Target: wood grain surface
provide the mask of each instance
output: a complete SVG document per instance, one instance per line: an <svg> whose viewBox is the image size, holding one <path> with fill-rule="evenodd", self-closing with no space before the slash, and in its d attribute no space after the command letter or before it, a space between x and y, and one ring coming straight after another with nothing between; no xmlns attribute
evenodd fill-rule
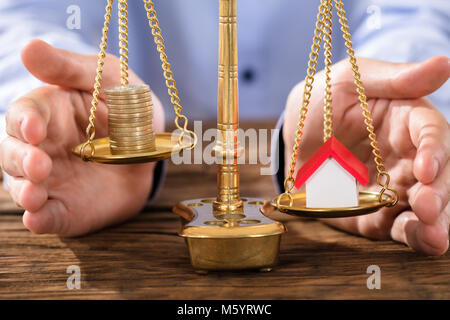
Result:
<svg viewBox="0 0 450 320"><path fill-rule="evenodd" d="M282 239L279 266L269 273L249 272L222 272L199 275L192 270L184 240L177 235L181 220L171 212L171 207L180 200L215 196L216 167L204 165L170 166L163 190L155 204L133 220L84 237L72 238L62 238L52 235L34 235L27 231L22 224L20 211L3 191L0 196L0 299L154 299L450 299L450 254L440 257L428 257L414 252L404 245L388 241L373 241L336 230L317 221L296 218L277 214L276 218L285 222L289 231ZM241 196L271 198L275 195L271 177L260 175L260 166L242 165L241 170ZM369 265L378 265L381 269L381 290L369 290L365 284L369 275L366 271ZM66 271L72 264L81 268L81 289L69 290L65 284L69 275ZM269 127L274 124L259 124L258 127Z"/></svg>

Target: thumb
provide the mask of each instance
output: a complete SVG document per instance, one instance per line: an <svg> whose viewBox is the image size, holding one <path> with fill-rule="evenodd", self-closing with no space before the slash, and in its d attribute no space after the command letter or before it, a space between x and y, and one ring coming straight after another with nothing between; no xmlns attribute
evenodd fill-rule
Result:
<svg viewBox="0 0 450 320"><path fill-rule="evenodd" d="M96 74L98 57L94 54L85 55L70 51L56 48L40 40L31 40L22 50L21 56L24 64L28 71L41 81L51 84L92 92ZM120 64L119 59L111 55L106 55L102 76L102 88L120 85ZM140 82L137 76L130 72L130 83Z"/></svg>
<svg viewBox="0 0 450 320"><path fill-rule="evenodd" d="M443 56L434 57L422 62L414 63L392 63L366 58L358 58L358 63L361 75L361 79L368 98L403 99L413 99L423 97L432 93L444 84L450 76L450 59ZM344 76L346 80L353 82L353 71L346 66Z"/></svg>

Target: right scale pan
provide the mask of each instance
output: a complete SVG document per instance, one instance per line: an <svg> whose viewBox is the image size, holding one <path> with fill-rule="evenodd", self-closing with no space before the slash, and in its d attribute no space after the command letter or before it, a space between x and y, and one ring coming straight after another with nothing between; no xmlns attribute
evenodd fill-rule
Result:
<svg viewBox="0 0 450 320"><path fill-rule="evenodd" d="M354 207L322 208L310 208L306 207L306 194L302 193L292 194L292 203L290 198L286 196L282 197L278 203L278 197L272 200L271 205L277 208L281 212L288 214L302 217L323 218L337 218L355 216L373 213L386 206L390 206L394 201L393 197L388 194L384 193L380 202L379 192L363 191L359 191L359 205Z"/></svg>

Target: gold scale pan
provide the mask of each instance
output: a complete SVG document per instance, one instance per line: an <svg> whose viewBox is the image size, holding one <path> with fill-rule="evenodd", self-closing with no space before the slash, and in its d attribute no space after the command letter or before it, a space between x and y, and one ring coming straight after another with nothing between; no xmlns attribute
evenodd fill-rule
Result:
<svg viewBox="0 0 450 320"><path fill-rule="evenodd" d="M302 217L329 218L347 217L367 214L375 212L384 207L394 206L398 201L398 193L389 186L390 177L385 168L374 130L373 122L367 101L354 52L344 7L342 0L321 0L317 17L316 25L304 89L302 103L299 114L299 119L297 127L289 171L284 184L285 192L272 200L271 204L281 212ZM313 208L307 206L306 192L291 193L294 187L295 181L293 176L297 159L299 154L302 132L316 72L317 60L321 41L323 36L324 48L326 83L324 97L324 143L333 143L333 130L330 68L331 62L332 38L332 17L333 3L335 3L349 59L351 65L362 112L370 140L377 172L377 183L381 188L380 192L368 191L358 191L358 205L350 207Z"/></svg>
<svg viewBox="0 0 450 320"><path fill-rule="evenodd" d="M223 159L218 166L217 179L217 198L202 198L183 201L177 204L172 210L182 218L183 226L178 234L186 239L191 262L196 272L203 273L214 270L236 270L255 269L268 272L277 264L281 235L287 230L282 223L270 219L266 216L276 208L282 212L299 216L320 217L339 217L365 214L373 212L384 206L394 205L396 201L396 193L385 182L383 192L360 191L359 196L359 206L344 208L306 208L305 193L290 194L290 189L286 187L286 192L274 199L270 204L262 199L250 198L241 198L239 192L239 169L236 161L242 149L235 143L238 129L237 29L236 24L236 0L219 0L219 48L217 142L214 149L216 157ZM75 147L72 152L85 160L114 164L127 164L162 160L183 149L193 147L196 142L196 135L187 129L187 119L181 115L181 108L172 73L165 54L163 40L152 0L144 0L147 14L163 65L164 77L169 81L168 90L177 116L175 122L183 134L173 137L171 133L154 134L154 145L152 150L122 153L112 151L110 137L95 139L95 112L100 86L99 76L97 76L93 98L90 121L87 131L88 141ZM106 47L107 36L112 0L108 0L99 62L100 74ZM122 71L126 71L127 51L121 51ZM126 0L120 0L122 23L126 14ZM325 4L330 8L332 0L321 0L319 12L323 11ZM336 1L340 14L344 13L341 0ZM122 81L122 90L128 87L131 91L137 88L129 87L127 81ZM385 190L393 191L395 196L388 195ZM178 125L179 119L184 119L184 125ZM117 129L110 124L110 133ZM122 28L122 42L125 36ZM318 17L323 17L323 12Z"/></svg>

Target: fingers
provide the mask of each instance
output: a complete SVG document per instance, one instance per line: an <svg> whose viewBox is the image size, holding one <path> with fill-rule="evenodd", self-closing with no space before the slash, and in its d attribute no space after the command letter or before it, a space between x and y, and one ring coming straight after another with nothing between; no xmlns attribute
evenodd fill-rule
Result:
<svg viewBox="0 0 450 320"><path fill-rule="evenodd" d="M43 207L38 210L34 212L26 211L23 216L23 222L26 227L32 232L38 234L66 234L70 228L70 220L66 209L60 201L56 200L48 200Z"/></svg>
<svg viewBox="0 0 450 320"><path fill-rule="evenodd" d="M413 171L416 178L421 182L425 184L431 183L437 177L447 164L449 158L450 148L450 130L447 121L434 107L429 108L417 107L411 111L409 119L409 128L411 140L413 144L417 149L417 153L415 158Z"/></svg>
<svg viewBox="0 0 450 320"><path fill-rule="evenodd" d="M66 50L58 49L40 40L31 40L22 50L22 60L26 68L37 78L47 83L72 88L88 91L92 90L96 73L98 56L95 54L89 55L85 55ZM103 83L103 87L108 87L115 86L120 84L120 74L119 61L115 56L106 55L102 79ZM136 83L141 82L135 74L130 72L130 83Z"/></svg>
<svg viewBox="0 0 450 320"><path fill-rule="evenodd" d="M450 59L446 57L441 56L431 58L423 62L415 63L391 63L365 58L358 58L358 63L364 88L368 98L375 98L398 99L405 98L410 99L423 97L435 91L447 81L450 76ZM338 70L337 84L341 83L354 91L353 77L353 73L347 61L341 63L337 66Z"/></svg>
<svg viewBox="0 0 450 320"><path fill-rule="evenodd" d="M400 214L395 220L391 230L391 236L394 240L402 242L407 244L414 249L430 255L442 255L448 250L449 242L450 207L449 200L450 166L448 163L443 170L431 184L425 185L419 182L410 191L408 196L412 211L407 211Z"/></svg>
<svg viewBox="0 0 450 320"><path fill-rule="evenodd" d="M46 202L48 198L48 194L46 189L43 184L36 184L28 180L20 178L11 177L8 181L8 186L10 194L14 201L21 207L28 211L33 212L38 211Z"/></svg>
<svg viewBox="0 0 450 320"><path fill-rule="evenodd" d="M408 245L415 250L430 255L442 255L448 250L449 244L449 216L450 206L447 206L445 214L441 215L435 223L431 224L423 224L412 211L406 211L399 215L394 222L391 232L391 237L396 241L402 242Z"/></svg>
<svg viewBox="0 0 450 320"><path fill-rule="evenodd" d="M449 201L450 187L450 164L448 163L435 180L430 184L423 184L419 182L414 185L408 193L408 200L414 213L416 214L420 221L426 224L431 224L435 223L446 207Z"/></svg>
<svg viewBox="0 0 450 320"><path fill-rule="evenodd" d="M8 134L30 144L37 145L41 143L45 138L47 134L47 127L50 117L50 111L48 106L42 100L39 100L39 95L42 90L36 90L31 93L19 99L9 106L6 116L6 130Z"/></svg>
<svg viewBox="0 0 450 320"><path fill-rule="evenodd" d="M382 240L386 240L390 238L390 234L389 232L393 222L394 218L395 212L386 210L380 214L377 214L365 216L347 217L343 218L339 218L319 219L327 224L350 233L363 236L372 239Z"/></svg>
<svg viewBox="0 0 450 320"><path fill-rule="evenodd" d="M48 155L42 150L37 147L25 143L13 137L7 137L0 145L0 153L5 156L1 156L1 165L3 170L11 176L16 177L22 177L35 183L41 183L49 177L52 167L52 161Z"/></svg>

